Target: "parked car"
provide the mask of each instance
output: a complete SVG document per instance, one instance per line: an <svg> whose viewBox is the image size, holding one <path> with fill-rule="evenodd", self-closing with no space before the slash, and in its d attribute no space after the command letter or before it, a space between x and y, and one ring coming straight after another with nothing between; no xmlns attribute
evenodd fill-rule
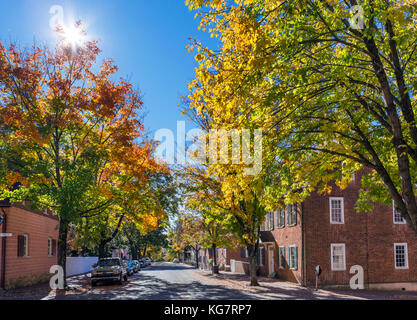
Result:
<svg viewBox="0 0 417 320"><path fill-rule="evenodd" d="M132 261L134 265L134 272L136 273L140 271L141 270L141 266L138 260L134 260Z"/></svg>
<svg viewBox="0 0 417 320"><path fill-rule="evenodd" d="M140 266L142 268L146 268L146 266L147 266L145 261L142 259L139 260Z"/></svg>
<svg viewBox="0 0 417 320"><path fill-rule="evenodd" d="M116 281L121 285L123 281L127 281L127 275L128 277L127 269L127 265L119 258L106 258L98 260L97 264L93 265L93 269L91 273L91 285L94 286L101 281Z"/></svg>
<svg viewBox="0 0 417 320"><path fill-rule="evenodd" d="M175 260L174 258L172 262L175 263L179 263L179 259L175 258Z"/></svg>
<svg viewBox="0 0 417 320"><path fill-rule="evenodd" d="M127 261L127 259L125 262L127 266L127 272L128 276L131 276L134 272L134 267L131 261Z"/></svg>

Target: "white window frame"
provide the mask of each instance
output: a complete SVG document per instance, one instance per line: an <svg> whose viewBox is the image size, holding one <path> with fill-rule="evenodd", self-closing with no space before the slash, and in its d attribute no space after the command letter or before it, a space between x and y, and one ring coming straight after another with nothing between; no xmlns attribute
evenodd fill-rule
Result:
<svg viewBox="0 0 417 320"><path fill-rule="evenodd" d="M394 200L392 205L393 209L393 223L399 225L403 225L407 223L405 219L403 218L401 214L400 215L401 219L402 217L402 222L400 222L396 221L396 213L397 211L395 206L395 202Z"/></svg>
<svg viewBox="0 0 417 320"><path fill-rule="evenodd" d="M264 256L266 257L265 247L261 246L263 247L259 247L258 250L259 262L259 266L264 266L264 265L262 261L262 251L264 251Z"/></svg>
<svg viewBox="0 0 417 320"><path fill-rule="evenodd" d="M23 234L24 239L25 239L24 243L24 247L25 251L24 252L24 256L22 257L26 258L29 257L29 248L28 250L29 244L29 236L27 234Z"/></svg>
<svg viewBox="0 0 417 320"><path fill-rule="evenodd" d="M247 247L245 250L245 258L248 258L249 257Z"/></svg>
<svg viewBox="0 0 417 320"><path fill-rule="evenodd" d="M346 245L343 243L339 243L337 244L331 244L330 261L331 259L331 270L334 271L346 271ZM333 249L338 246L342 246L343 250L343 267L341 268L336 268L334 267L333 256Z"/></svg>
<svg viewBox="0 0 417 320"><path fill-rule="evenodd" d="M394 261L395 269L398 270L404 270L409 269L409 265L408 250L408 244L406 243L395 243L394 246ZM397 255L397 250L396 250L398 246L403 246L405 249L405 258L406 266L402 267L398 267L397 264L396 253Z"/></svg>
<svg viewBox="0 0 417 320"><path fill-rule="evenodd" d="M288 248L289 253L288 251L289 263L288 261L289 269L292 270L298 270L298 247L295 245L290 245ZM296 256L297 258L297 265L295 266L296 267L292 266L292 249L294 249L295 248L297 252Z"/></svg>
<svg viewBox="0 0 417 320"><path fill-rule="evenodd" d="M285 269L285 264L284 265L283 267L283 262L285 263L286 251L286 247L284 246L280 246L278 251L279 253L279 269ZM284 261L281 260L283 259L283 258L281 254L281 249L284 249Z"/></svg>
<svg viewBox="0 0 417 320"><path fill-rule="evenodd" d="M333 224L345 224L344 207L344 198L342 197L330 197L329 200L329 205L330 223ZM341 222L339 221L333 221L332 212L332 201L338 201L340 200L341 202Z"/></svg>

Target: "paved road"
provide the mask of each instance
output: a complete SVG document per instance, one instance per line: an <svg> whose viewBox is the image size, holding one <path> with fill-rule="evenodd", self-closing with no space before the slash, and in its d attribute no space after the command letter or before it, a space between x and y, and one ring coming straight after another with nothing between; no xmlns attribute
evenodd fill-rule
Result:
<svg viewBox="0 0 417 320"><path fill-rule="evenodd" d="M60 296L49 296L44 299L69 300L120 300L118 299L127 300L133 299L146 300L170 300L174 299L178 300L211 299L229 299L244 300L256 298L238 290L230 289L223 286L216 285L204 284L197 278L194 269L185 265L166 263L156 263L151 266L130 277L128 282L121 286L111 284L98 286L93 288L89 286L87 277L80 280L70 281L70 285L80 286L82 290L77 290L77 293Z"/></svg>
<svg viewBox="0 0 417 320"><path fill-rule="evenodd" d="M229 281L213 278L207 273L199 273L193 268L182 264L162 263L154 263L153 265L130 277L128 282L122 285L106 284L91 288L89 276L79 276L68 279L68 283L74 290L63 293L50 291L48 285L0 293L0 300L6 299L31 300L153 300L247 300L257 299L288 300L298 299L315 300L376 299L416 299L416 295L408 296L397 292L393 293L383 292L355 292L351 291L333 292L322 290L318 292L311 289L293 285L288 283L265 283L257 289L248 288ZM233 278L231 274L227 277Z"/></svg>

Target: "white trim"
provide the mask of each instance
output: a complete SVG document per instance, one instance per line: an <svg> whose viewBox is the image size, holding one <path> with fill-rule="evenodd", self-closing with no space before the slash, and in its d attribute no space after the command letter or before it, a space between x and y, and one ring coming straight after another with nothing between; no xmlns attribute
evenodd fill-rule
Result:
<svg viewBox="0 0 417 320"><path fill-rule="evenodd" d="M264 250L264 255L266 255L265 248L266 247L260 247L258 248L259 262L259 266L264 266L264 265L262 261L262 250Z"/></svg>
<svg viewBox="0 0 417 320"><path fill-rule="evenodd" d="M25 238L24 245L24 250L25 248L24 256L22 257L26 258L29 257L28 252L29 254L28 250L29 252L28 248L29 244L29 238L27 234L23 234L24 240Z"/></svg>
<svg viewBox="0 0 417 320"><path fill-rule="evenodd" d="M397 225L402 225L407 224L406 220L403 218L401 214L400 215L402 219L402 222L399 222L395 220L396 214L395 202L394 199L392 203L393 211L393 223Z"/></svg>
<svg viewBox="0 0 417 320"><path fill-rule="evenodd" d="M330 223L333 224L345 224L344 209L344 198L342 197L330 197L329 200L329 207ZM333 200L337 201L340 200L341 202L341 222L335 221L332 220L332 202Z"/></svg>
<svg viewBox="0 0 417 320"><path fill-rule="evenodd" d="M268 271L269 275L272 275L275 271L274 258L275 260L274 253L274 247L275 246L271 245L269 246L268 247Z"/></svg>
<svg viewBox="0 0 417 320"><path fill-rule="evenodd" d="M395 243L394 246L394 265L396 270L404 270L409 269L408 248L408 244L406 243ZM396 254L396 248L400 246L404 246L405 248L405 260L406 266L402 267L397 267Z"/></svg>
<svg viewBox="0 0 417 320"><path fill-rule="evenodd" d="M331 259L331 270L334 271L346 271L346 246L344 243L340 243L338 244L331 244L330 261ZM343 250L343 267L341 268L335 268L333 264L333 249L338 246L342 246Z"/></svg>

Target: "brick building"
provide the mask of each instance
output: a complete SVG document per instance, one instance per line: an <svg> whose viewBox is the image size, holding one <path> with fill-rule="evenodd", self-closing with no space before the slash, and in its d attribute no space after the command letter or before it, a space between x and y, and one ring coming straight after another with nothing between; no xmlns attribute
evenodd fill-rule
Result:
<svg viewBox="0 0 417 320"><path fill-rule="evenodd" d="M213 248L209 248L207 249L201 249L199 252L199 268L205 270L211 270L212 268L213 252ZM226 263L227 249L225 248L216 248L216 254L217 266L218 264L220 270L224 270L225 268Z"/></svg>
<svg viewBox="0 0 417 320"><path fill-rule="evenodd" d="M350 270L352 266L360 265L363 269L365 286L369 288L391 288L417 290L417 236L392 206L376 205L372 213L358 213L354 208L357 200L361 182L358 176L344 191L334 186L331 195L312 194L303 203L291 205L284 210L267 213L264 231L261 234L261 243L258 258L259 271L263 276L275 274L281 279L311 286L315 284L315 267L319 264L323 271L320 280L321 286L348 286L351 278ZM227 251L227 263L234 264L237 269L248 262L246 250L241 248L233 252Z"/></svg>
<svg viewBox="0 0 417 320"><path fill-rule="evenodd" d="M27 204L16 204L10 205L6 200L0 203L0 215L3 221L0 227L1 233L12 234L8 237L0 237L0 288L8 289L26 286L41 282L47 281L50 277L49 271L51 266L57 264L58 218L46 209L44 212L29 210Z"/></svg>

